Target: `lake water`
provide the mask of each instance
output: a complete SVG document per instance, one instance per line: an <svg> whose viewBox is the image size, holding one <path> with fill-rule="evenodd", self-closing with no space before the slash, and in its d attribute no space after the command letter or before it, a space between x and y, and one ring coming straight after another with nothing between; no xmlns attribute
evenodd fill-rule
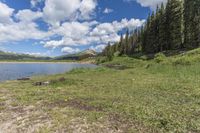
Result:
<svg viewBox="0 0 200 133"><path fill-rule="evenodd" d="M0 63L0 81L10 80L14 80L20 78L33 76L40 75L45 75L58 74L62 73L67 72L75 68L95 68L96 66L97 65L87 64L69 63Z"/></svg>

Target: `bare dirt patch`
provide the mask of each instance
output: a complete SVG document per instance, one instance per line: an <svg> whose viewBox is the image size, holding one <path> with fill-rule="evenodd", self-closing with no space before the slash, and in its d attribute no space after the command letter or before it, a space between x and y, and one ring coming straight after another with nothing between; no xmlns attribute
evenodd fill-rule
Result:
<svg viewBox="0 0 200 133"><path fill-rule="evenodd" d="M14 101L14 97L6 90L1 89L2 94L3 92L3 97L5 100L1 102L1 106L2 104L4 108L1 112L0 110L0 133L34 133L40 130L40 128L45 127L43 126L47 127L51 126L51 121L47 114L42 110L39 109L35 106L23 106L17 105L13 106Z"/></svg>

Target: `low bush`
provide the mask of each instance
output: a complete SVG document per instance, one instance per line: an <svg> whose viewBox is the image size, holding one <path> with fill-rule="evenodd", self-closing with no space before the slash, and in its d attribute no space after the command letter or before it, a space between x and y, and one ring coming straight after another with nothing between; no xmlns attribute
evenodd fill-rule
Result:
<svg viewBox="0 0 200 133"><path fill-rule="evenodd" d="M155 62L158 63L162 62L166 60L166 56L162 53L159 53L155 55L154 58Z"/></svg>
<svg viewBox="0 0 200 133"><path fill-rule="evenodd" d="M172 60L172 64L176 66L177 65L191 65L192 64L192 60L189 58L185 57L183 58L178 58L173 61Z"/></svg>
<svg viewBox="0 0 200 133"><path fill-rule="evenodd" d="M99 57L96 59L96 63L97 65L107 62L109 60L105 57Z"/></svg>

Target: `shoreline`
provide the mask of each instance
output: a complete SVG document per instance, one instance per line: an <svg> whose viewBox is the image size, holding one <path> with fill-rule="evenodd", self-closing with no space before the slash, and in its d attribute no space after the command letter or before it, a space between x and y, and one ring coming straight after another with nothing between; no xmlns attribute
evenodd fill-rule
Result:
<svg viewBox="0 0 200 133"><path fill-rule="evenodd" d="M17 62L13 61L0 61L0 64L39 64L37 63L46 64L95 64L91 62L77 62L79 61L75 62L35 62L37 61L31 62L29 61L25 62L27 61L22 62L16 61Z"/></svg>
<svg viewBox="0 0 200 133"><path fill-rule="evenodd" d="M77 62L35 62L37 61L31 62L16 62L12 61L12 62L7 61L3 62L5 61L0 61L0 64L22 64L20 63L25 64L33 64L31 63L35 64L39 63L46 64L50 63L61 64L74 63L79 63Z"/></svg>

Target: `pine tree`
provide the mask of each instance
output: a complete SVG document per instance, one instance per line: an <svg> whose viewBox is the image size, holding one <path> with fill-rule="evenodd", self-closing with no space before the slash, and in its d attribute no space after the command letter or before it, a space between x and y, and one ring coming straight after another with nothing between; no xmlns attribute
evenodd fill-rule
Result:
<svg viewBox="0 0 200 133"><path fill-rule="evenodd" d="M185 47L191 49L189 48L194 48L200 46L200 0L184 0L184 38L185 36L184 41Z"/></svg>
<svg viewBox="0 0 200 133"><path fill-rule="evenodd" d="M125 44L124 49L124 54L128 55L129 53L129 32L127 28L125 39L125 41L124 46Z"/></svg>
<svg viewBox="0 0 200 133"><path fill-rule="evenodd" d="M113 53L112 46L110 44L109 42L106 48L106 56L109 61L112 61L113 57Z"/></svg>
<svg viewBox="0 0 200 133"><path fill-rule="evenodd" d="M194 33L194 39L193 37L194 41L194 46L195 48L200 46L200 0L193 0L194 4L193 9L194 7L193 20L194 23L192 24L194 25L192 30Z"/></svg>
<svg viewBox="0 0 200 133"><path fill-rule="evenodd" d="M189 48L193 47L192 46L192 40L191 42L192 38L191 24L192 18L191 20L192 12L192 5L193 1L189 0L184 0L184 47Z"/></svg>
<svg viewBox="0 0 200 133"><path fill-rule="evenodd" d="M123 55L124 53L124 41L122 33L121 35L119 45L119 49L120 55Z"/></svg>
<svg viewBox="0 0 200 133"><path fill-rule="evenodd" d="M180 0L168 0L166 8L166 31L167 29L166 34L168 35L166 35L168 46L168 50L175 49L179 49L181 47L182 43L182 33L183 29L182 24L183 20L182 13L182 1Z"/></svg>
<svg viewBox="0 0 200 133"><path fill-rule="evenodd" d="M147 31L147 41L146 39L147 43L145 44L147 44L145 49L147 50L144 50L148 53L154 53L155 47L154 46L156 42L155 41L155 37L156 39L155 34L156 36L155 31L155 16L154 12L153 12L150 18L149 25Z"/></svg>
<svg viewBox="0 0 200 133"><path fill-rule="evenodd" d="M128 29L124 39L122 34L120 40L120 41L112 46L108 45L103 52L109 57L115 52L119 51L121 56L125 54L128 55L134 54L136 52L150 53L154 53L161 52L167 50L178 50L182 48L195 48L200 46L200 0L184 0L184 5L182 0L168 0L166 7L164 7L164 4L161 4L160 9L158 6L155 13L150 14L144 26L143 25L140 29L136 29L133 34L129 35Z"/></svg>
<svg viewBox="0 0 200 133"><path fill-rule="evenodd" d="M147 30L148 32L149 28L150 23L149 25L150 21L150 17L148 17L147 21L144 27L142 27L141 31L142 29L141 35L142 35L141 39L142 47L142 52L145 53L148 51L146 50L148 45L147 40L148 42L148 39L147 32L148 34Z"/></svg>
<svg viewBox="0 0 200 133"><path fill-rule="evenodd" d="M159 25L158 23L159 27L158 40L158 51L161 52L166 49L166 21L165 10L164 5L162 2L161 7L159 10L159 21L158 19L159 23L158 21Z"/></svg>

